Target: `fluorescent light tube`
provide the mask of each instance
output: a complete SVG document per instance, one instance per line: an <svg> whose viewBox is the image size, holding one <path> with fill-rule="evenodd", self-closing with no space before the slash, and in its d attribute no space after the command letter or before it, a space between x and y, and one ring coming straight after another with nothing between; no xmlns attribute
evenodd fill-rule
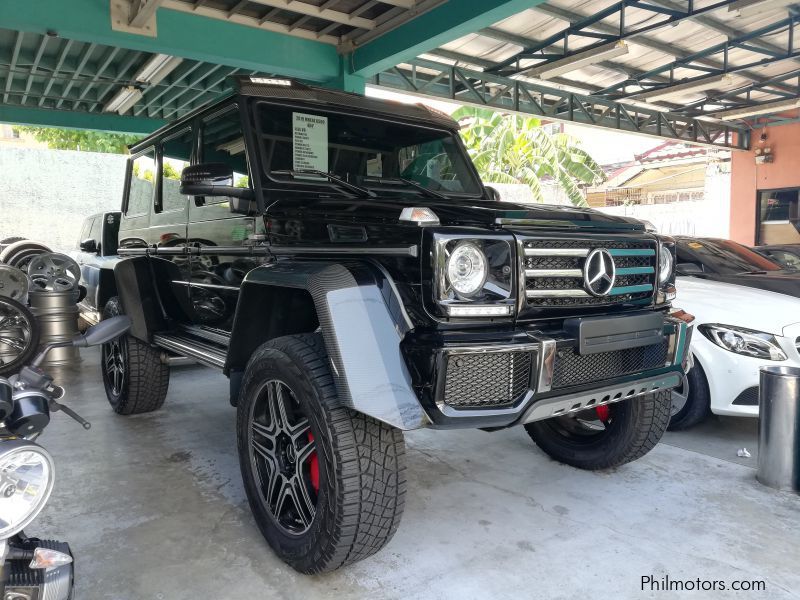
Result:
<svg viewBox="0 0 800 600"><path fill-rule="evenodd" d="M606 44L560 59L525 70L525 74L543 79L550 79L586 66L592 65L607 59L621 56L627 54L629 50L627 45L623 40Z"/></svg>
<svg viewBox="0 0 800 600"><path fill-rule="evenodd" d="M159 83L176 68L184 60L180 57L175 57L165 54L156 54L151 57L137 72L134 76L134 80L143 83L147 83L151 85L155 85Z"/></svg>
<svg viewBox="0 0 800 600"><path fill-rule="evenodd" d="M728 74L702 78L701 80L686 82L634 94L633 97L638 100L645 100L649 102L655 102L695 92L701 92L711 90L720 90L732 88L736 85L734 77Z"/></svg>
<svg viewBox="0 0 800 600"><path fill-rule="evenodd" d="M220 150L226 152L230 155L235 155L244 152L245 148L245 144L243 138L239 138L232 141L217 146L217 150Z"/></svg>
<svg viewBox="0 0 800 600"><path fill-rule="evenodd" d="M132 86L125 86L118 91L114 96L104 107L103 112L116 112L121 115L128 111L131 108L142 98L142 91Z"/></svg>
<svg viewBox="0 0 800 600"><path fill-rule="evenodd" d="M777 101L754 106L732 109L708 114L710 116L722 120L733 120L746 117L784 111L800 107L800 97L793 99Z"/></svg>

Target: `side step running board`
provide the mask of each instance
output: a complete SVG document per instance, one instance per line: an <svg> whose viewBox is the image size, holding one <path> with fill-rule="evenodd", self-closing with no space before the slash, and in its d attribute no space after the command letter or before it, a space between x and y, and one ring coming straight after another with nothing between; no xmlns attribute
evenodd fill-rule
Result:
<svg viewBox="0 0 800 600"><path fill-rule="evenodd" d="M185 357L189 357L204 365L220 369L224 367L227 358L226 350L212 344L186 336L175 334L156 334L153 338L153 343L160 347Z"/></svg>

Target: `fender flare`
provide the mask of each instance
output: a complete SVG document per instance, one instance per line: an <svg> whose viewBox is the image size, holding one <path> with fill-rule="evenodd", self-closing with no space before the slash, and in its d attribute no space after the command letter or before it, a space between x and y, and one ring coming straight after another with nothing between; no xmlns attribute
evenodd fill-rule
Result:
<svg viewBox="0 0 800 600"><path fill-rule="evenodd" d="M312 299L330 360L332 374L342 405L403 430L411 430L425 426L429 420L416 395L400 346L405 335L413 327L389 275L375 265L362 262L336 263L328 261L286 260L259 267L249 272L242 283L242 295L247 294L248 287L258 285L295 288L307 291Z"/></svg>

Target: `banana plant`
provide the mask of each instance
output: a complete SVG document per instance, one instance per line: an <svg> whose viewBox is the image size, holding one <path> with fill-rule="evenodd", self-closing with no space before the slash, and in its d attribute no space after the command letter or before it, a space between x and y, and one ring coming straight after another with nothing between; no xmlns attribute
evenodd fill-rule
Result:
<svg viewBox="0 0 800 600"><path fill-rule="evenodd" d="M462 138L484 182L524 184L529 186L537 202L544 202L541 180L548 176L558 183L575 206L588 206L580 186L595 185L605 180L605 176L599 164L583 149L575 138L563 133L552 134L542 128L540 119L496 112L488 109L462 107L453 113L453 117L464 124L461 131Z"/></svg>

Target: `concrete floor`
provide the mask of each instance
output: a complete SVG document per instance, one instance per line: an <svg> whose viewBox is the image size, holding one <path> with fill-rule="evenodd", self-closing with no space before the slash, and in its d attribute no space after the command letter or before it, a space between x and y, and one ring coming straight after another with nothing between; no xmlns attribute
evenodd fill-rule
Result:
<svg viewBox="0 0 800 600"><path fill-rule="evenodd" d="M155 600L269 598L435 598L440 599L519 598L800 598L800 497L763 488L755 480L756 420L714 419L692 432L671 434L644 459L613 472L587 473L555 463L537 449L520 428L490 434L479 431L419 431L407 435L409 475L408 499L404 519L394 540L377 556L332 574L310 577L295 573L276 558L256 530L241 485L234 438L234 411L227 403L225 378L201 367L174 368L166 405L159 413L123 418L108 409L100 380L97 350L83 351L82 366L58 374L68 387L68 403L94 424L88 432L60 413L40 441L56 458L57 482L49 505L27 533L70 541L75 555L78 599ZM660 592L640 589L645 574L657 579L766 580L766 592ZM737 459L736 450L745 445L754 455L749 459Z"/></svg>

